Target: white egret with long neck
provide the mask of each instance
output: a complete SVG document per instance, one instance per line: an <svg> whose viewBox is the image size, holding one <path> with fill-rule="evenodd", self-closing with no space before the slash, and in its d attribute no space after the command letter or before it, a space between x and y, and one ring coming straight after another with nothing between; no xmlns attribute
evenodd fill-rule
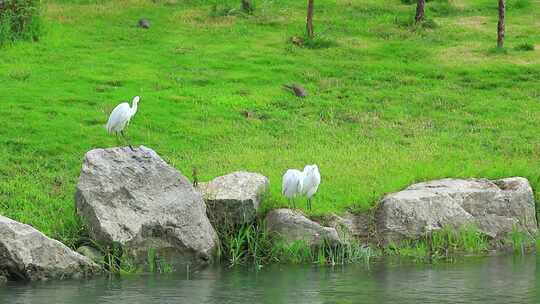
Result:
<svg viewBox="0 0 540 304"><path fill-rule="evenodd" d="M127 102L121 103L114 108L110 115L107 123L106 128L109 133L117 135L120 133L122 137L126 140L129 146L132 151L134 150L127 137L125 136L124 131L125 127L127 126L134 115L136 114L140 97L136 95L133 99L131 107Z"/></svg>

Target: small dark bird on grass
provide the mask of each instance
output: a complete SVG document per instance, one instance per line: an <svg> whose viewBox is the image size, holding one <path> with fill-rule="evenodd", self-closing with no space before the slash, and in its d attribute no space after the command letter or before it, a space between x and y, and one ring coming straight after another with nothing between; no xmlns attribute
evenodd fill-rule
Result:
<svg viewBox="0 0 540 304"><path fill-rule="evenodd" d="M288 85L287 84L283 85L285 89L291 90L297 97L305 98L304 97L308 96L308 94L306 90L301 86L296 84Z"/></svg>
<svg viewBox="0 0 540 304"><path fill-rule="evenodd" d="M149 20L142 18L144 19L140 19L138 23L139 27L145 28L146 29L150 28L150 24Z"/></svg>

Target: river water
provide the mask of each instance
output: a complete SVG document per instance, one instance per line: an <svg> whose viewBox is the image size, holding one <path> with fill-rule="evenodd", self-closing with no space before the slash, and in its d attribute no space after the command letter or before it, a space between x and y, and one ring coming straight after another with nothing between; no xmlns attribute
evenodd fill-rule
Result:
<svg viewBox="0 0 540 304"><path fill-rule="evenodd" d="M0 303L42 303L46 304L65 303L79 304L96 303L134 304L139 303L272 303L390 303L397 304L420 303L540 303L540 286L537 282L537 277L540 273L540 256L531 255L478 258L464 258L454 263L442 262L431 264L417 263L410 261L391 260L375 262L369 265L352 265L333 267L274 265L265 267L257 271L252 268L236 268L230 269L216 266L200 270L190 274L140 275L82 280L26 284L12 283L0 288Z"/></svg>

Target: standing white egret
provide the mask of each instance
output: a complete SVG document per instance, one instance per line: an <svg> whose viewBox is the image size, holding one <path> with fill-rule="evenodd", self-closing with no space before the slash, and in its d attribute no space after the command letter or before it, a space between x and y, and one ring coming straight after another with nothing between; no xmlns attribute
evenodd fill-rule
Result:
<svg viewBox="0 0 540 304"><path fill-rule="evenodd" d="M117 136L119 132L123 138L128 142L128 144L132 151L134 150L126 136L125 136L123 131L125 127L129 124L130 119L135 115L137 111L138 103L140 100L140 96L134 96L132 103L132 107L126 102L121 103L114 108L109 117L106 127L108 132L116 134Z"/></svg>
<svg viewBox="0 0 540 304"><path fill-rule="evenodd" d="M294 198L297 196L302 194L302 182L304 178L304 173L298 170L294 169L288 169L283 176L282 189L282 194L289 199L289 205L292 201L293 208L295 208Z"/></svg>
<svg viewBox="0 0 540 304"><path fill-rule="evenodd" d="M311 201L313 197L317 191L320 184L321 178L319 170L317 164L311 165L306 165L303 171L302 190L302 194L307 196L308 202L308 207L310 211L312 207Z"/></svg>

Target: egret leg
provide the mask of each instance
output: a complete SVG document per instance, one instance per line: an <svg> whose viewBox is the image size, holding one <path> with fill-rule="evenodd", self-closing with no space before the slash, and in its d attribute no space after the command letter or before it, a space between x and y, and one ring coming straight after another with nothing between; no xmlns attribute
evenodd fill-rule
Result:
<svg viewBox="0 0 540 304"><path fill-rule="evenodd" d="M292 202L292 205L293 209L296 209L295 203L295 199L294 198L290 198L290 206Z"/></svg>
<svg viewBox="0 0 540 304"><path fill-rule="evenodd" d="M135 151L131 144L129 140L125 135L123 131L123 130L120 132L122 136L126 141L128 144L128 145L132 151Z"/></svg>
<svg viewBox="0 0 540 304"><path fill-rule="evenodd" d="M311 212L312 208L312 203L311 198L308 198L308 208Z"/></svg>
<svg viewBox="0 0 540 304"><path fill-rule="evenodd" d="M118 133L115 133L116 143L118 146L121 146L122 143L119 137Z"/></svg>

